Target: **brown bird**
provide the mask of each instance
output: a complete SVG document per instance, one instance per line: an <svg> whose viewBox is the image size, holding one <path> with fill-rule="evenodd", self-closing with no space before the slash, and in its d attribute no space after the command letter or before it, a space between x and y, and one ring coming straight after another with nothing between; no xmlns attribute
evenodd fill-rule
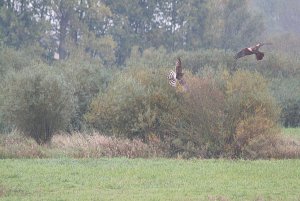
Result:
<svg viewBox="0 0 300 201"><path fill-rule="evenodd" d="M170 71L168 76L169 84L174 87L176 87L177 79L179 83L179 84L183 86L185 91L188 89L187 85L184 79L183 78L184 73L182 73L181 59L178 57L176 61L175 73L173 70Z"/></svg>
<svg viewBox="0 0 300 201"><path fill-rule="evenodd" d="M234 58L237 59L241 58L242 57L254 54L256 55L256 59L258 60L262 60L264 56L264 53L260 51L259 52L259 48L263 46L264 45L269 45L272 43L259 43L256 45L251 47L245 48L240 51L236 54Z"/></svg>

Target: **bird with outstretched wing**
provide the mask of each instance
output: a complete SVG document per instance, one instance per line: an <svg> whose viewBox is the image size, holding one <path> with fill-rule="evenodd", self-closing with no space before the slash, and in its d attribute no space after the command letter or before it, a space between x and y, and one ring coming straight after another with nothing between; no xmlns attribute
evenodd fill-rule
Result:
<svg viewBox="0 0 300 201"><path fill-rule="evenodd" d="M234 58L237 59L241 58L242 57L250 55L255 54L256 58L256 60L262 60L264 56L264 53L260 51L259 52L259 48L263 46L264 45L269 45L272 43L259 43L256 45L251 47L245 48L240 51L236 54Z"/></svg>
<svg viewBox="0 0 300 201"><path fill-rule="evenodd" d="M176 86L177 80L178 82L182 87L183 85L184 90L187 91L188 89L188 87L185 80L183 78L184 73L182 73L181 59L178 57L176 61L175 73L173 70L170 71L168 76L169 84L174 87L176 87Z"/></svg>

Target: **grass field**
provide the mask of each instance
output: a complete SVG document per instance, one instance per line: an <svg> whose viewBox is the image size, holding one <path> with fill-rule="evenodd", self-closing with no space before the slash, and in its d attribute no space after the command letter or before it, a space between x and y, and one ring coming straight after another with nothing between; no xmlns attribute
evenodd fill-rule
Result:
<svg viewBox="0 0 300 201"><path fill-rule="evenodd" d="M286 128L282 129L283 133L289 136L294 137L298 139L300 139L300 128Z"/></svg>
<svg viewBox="0 0 300 201"><path fill-rule="evenodd" d="M8 159L0 160L0 200L116 200L120 201L145 200L180 200L184 201L203 200L300 200L300 160L259 160L255 161L231 160L192 160L148 159L105 158L99 159L74 159L63 158L59 159Z"/></svg>

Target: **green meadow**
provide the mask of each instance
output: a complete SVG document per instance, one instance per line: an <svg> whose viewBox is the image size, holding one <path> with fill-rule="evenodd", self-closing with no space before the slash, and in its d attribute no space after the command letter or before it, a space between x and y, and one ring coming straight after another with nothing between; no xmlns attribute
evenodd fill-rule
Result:
<svg viewBox="0 0 300 201"><path fill-rule="evenodd" d="M5 159L0 161L0 200L117 200L121 201L142 200L190 200L300 200L300 160L259 160L255 161L235 160L190 160L168 159L138 159L116 158L82 159L59 158L61 159Z"/></svg>
<svg viewBox="0 0 300 201"><path fill-rule="evenodd" d="M286 128L282 129L283 133L288 136L298 139L300 139L300 128L298 127L294 128Z"/></svg>

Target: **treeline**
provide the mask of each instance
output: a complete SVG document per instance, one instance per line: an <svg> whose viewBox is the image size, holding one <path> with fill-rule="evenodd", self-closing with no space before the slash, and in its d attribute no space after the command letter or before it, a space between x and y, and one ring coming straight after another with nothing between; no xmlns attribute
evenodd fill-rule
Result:
<svg viewBox="0 0 300 201"><path fill-rule="evenodd" d="M11 1L5 0L0 3L0 79L1 91L0 128L3 133L16 127L42 144L51 141L53 134L59 131L67 132L97 130L104 134L132 139L139 138L146 142L159 141L165 143L170 155L183 154L187 156L219 157L223 156L236 157L255 157L256 150L272 150L275 135L280 126L300 126L300 68L296 48L287 51L288 44L293 45L300 43L293 35L286 37L286 44L273 40L273 47L263 47L266 54L265 59L259 62L251 57L236 61L233 57L236 51L263 38L264 23L259 15L251 14L247 1L230 0L226 1L201 1L197 0L177 1L132 0L116 1L105 0L77 1L67 0L39 1L19 0ZM182 59L185 75L190 89L188 93L183 93L180 87L175 89L169 86L166 76L170 69L174 68L175 60L179 55ZM269 41L282 36L271 35L264 39Z"/></svg>
<svg viewBox="0 0 300 201"><path fill-rule="evenodd" d="M163 45L169 52L181 49L190 50L195 50L203 48L238 49L243 44L250 44L256 39L257 35L263 27L263 23L258 16L251 15L247 8L246 0L240 1L233 0L227 1L217 1L193 0L181 1L171 0L167 1L147 0L127 0L121 1L105 0L101 1L97 0L84 1L62 0L45 1L37 0L4 0L1 4L0 30L2 43L19 48L34 44L43 47L45 58L51 59L56 51L62 59L74 54L75 48L84 51L94 58L98 57L106 65L113 64L122 65L129 55L132 46L139 46L142 50L152 47L158 48Z"/></svg>

